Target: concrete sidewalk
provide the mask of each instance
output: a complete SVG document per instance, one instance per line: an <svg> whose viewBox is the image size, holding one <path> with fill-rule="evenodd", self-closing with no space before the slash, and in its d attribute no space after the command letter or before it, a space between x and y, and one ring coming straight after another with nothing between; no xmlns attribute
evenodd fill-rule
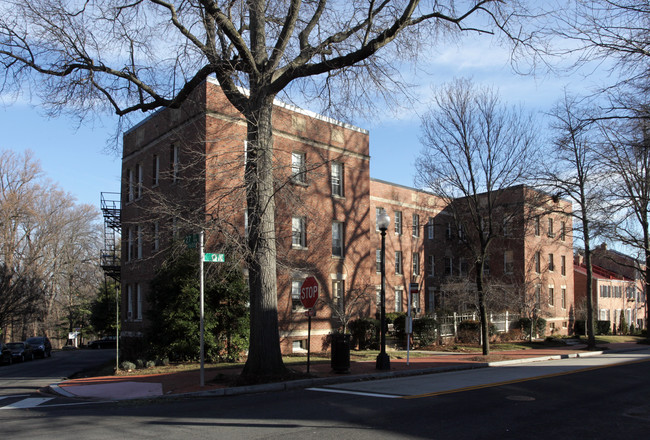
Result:
<svg viewBox="0 0 650 440"><path fill-rule="evenodd" d="M607 353L647 349L648 346L631 343L604 344L598 351L586 351L584 345L580 345L552 348L493 352L490 357L494 361L486 362L480 353L464 354L441 352L419 352L417 357L411 356L408 365L406 358L397 358L391 354L391 371L376 371L374 361L352 361L349 374L338 374L331 370L330 362L314 362L309 366L312 378L245 386L229 386L241 374L241 367L204 369L205 387L200 387L200 374L198 370L176 373L144 375L108 376L68 380L50 385L49 390L62 396L100 400L120 400L146 398L157 398L165 396L213 396L276 391L366 380L371 380L441 372L556 359L601 355L605 349ZM290 365L291 370L301 373L306 373L306 364Z"/></svg>

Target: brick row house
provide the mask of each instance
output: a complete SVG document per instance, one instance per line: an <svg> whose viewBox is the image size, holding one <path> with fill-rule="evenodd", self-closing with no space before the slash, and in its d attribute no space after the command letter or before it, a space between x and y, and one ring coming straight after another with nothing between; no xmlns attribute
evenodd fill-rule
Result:
<svg viewBox="0 0 650 440"><path fill-rule="evenodd" d="M602 321L609 321L613 330L621 331L621 312L624 312L626 326L634 325L635 329L644 329L647 314L646 305L645 284L641 273L643 266L636 260L615 250L609 249L604 243L592 251L592 275L593 279L591 289L595 318ZM576 308L582 312L586 309L586 269L583 256L579 254L575 255L576 278L575 290L576 294Z"/></svg>
<svg viewBox="0 0 650 440"><path fill-rule="evenodd" d="M276 101L273 119L275 148L276 200L276 243L278 251L278 309L283 353L306 349L307 321L297 295L303 280L312 274L319 282L321 294L312 323L312 350L322 350L327 335L342 326L344 320L359 316L375 317L380 283L379 264L380 235L376 228L376 213L383 209L392 217L386 240L386 285L387 311L406 311L409 282L420 284L419 294L411 299L416 317L450 308L454 291L462 287L471 292L472 261L462 246L463 233L443 199L430 193L374 179L369 176L369 134L365 130ZM150 116L124 134L121 209L122 235L122 304L123 336L141 337L147 326L147 299L150 281L163 260L171 243L204 228L206 235L206 252L224 252L230 262L244 261L247 219L244 180L246 125L241 115L231 106L215 82L208 80L194 91L191 98L179 110L163 109ZM573 304L573 269L571 227L566 201L545 202L554 206L533 206L530 195L538 193L522 186L509 189L509 204L517 208L500 225L501 238L492 245L486 274L493 284L500 307L516 312L525 310L525 298L532 297L537 311L551 322L551 328L567 333ZM540 210L537 216L529 215L533 209Z"/></svg>

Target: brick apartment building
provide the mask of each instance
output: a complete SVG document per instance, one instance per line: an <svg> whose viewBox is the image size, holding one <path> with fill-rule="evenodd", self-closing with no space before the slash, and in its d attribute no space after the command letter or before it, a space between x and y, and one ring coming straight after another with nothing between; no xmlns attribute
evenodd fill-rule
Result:
<svg viewBox="0 0 650 440"><path fill-rule="evenodd" d="M444 309L451 293L444 290L473 274L468 255L464 255L458 229L443 199L429 193L373 179L369 175L369 135L365 130L278 102L274 112L276 196L276 241L278 252L278 313L283 353L306 348L307 321L298 299L299 285L311 274L319 281L321 294L312 323L312 350L321 350L327 334L341 326L335 308L360 316L375 316L380 278L377 264L381 239L375 223L377 210L384 209L392 218L386 241L386 285L387 311L406 311L408 286L412 281L420 283L420 293L411 299L416 316ZM245 157L246 123L230 104L215 83L208 80L195 90L191 98L178 110L164 109L147 118L126 133L123 140L122 231L122 303L123 335L139 337L146 327L148 285L174 236L179 239L202 228L206 230L206 252L226 252L226 259L241 259L246 239L246 201L243 180ZM531 189L522 186L509 189L509 205L516 207L516 214L501 226L503 238L494 243L489 259L488 277L503 297L532 297L538 312L559 332L568 332L573 296L573 267L570 217L555 208L531 204ZM502 306L516 313L526 302L501 301Z"/></svg>

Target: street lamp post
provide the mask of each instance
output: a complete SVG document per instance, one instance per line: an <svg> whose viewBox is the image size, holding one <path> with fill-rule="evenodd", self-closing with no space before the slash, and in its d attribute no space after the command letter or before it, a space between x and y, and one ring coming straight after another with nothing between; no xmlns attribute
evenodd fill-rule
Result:
<svg viewBox="0 0 650 440"><path fill-rule="evenodd" d="M386 212L382 211L377 217L377 227L381 234L381 276L380 299L380 352L377 357L376 362L376 370L390 370L390 359L386 351L386 330L385 307L385 241L386 231L390 223L390 218Z"/></svg>

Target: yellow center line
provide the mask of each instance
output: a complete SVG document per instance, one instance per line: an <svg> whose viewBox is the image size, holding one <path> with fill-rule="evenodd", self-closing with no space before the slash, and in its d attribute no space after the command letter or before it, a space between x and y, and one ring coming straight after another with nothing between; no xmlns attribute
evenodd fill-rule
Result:
<svg viewBox="0 0 650 440"><path fill-rule="evenodd" d="M471 386L449 390L409 396L404 396L400 399L415 399L462 392L505 385L554 377L589 371L606 368L645 362L649 362L650 358L648 359L644 359L628 361L620 363L583 368L569 371L554 373L538 376L511 380L479 385Z"/></svg>

